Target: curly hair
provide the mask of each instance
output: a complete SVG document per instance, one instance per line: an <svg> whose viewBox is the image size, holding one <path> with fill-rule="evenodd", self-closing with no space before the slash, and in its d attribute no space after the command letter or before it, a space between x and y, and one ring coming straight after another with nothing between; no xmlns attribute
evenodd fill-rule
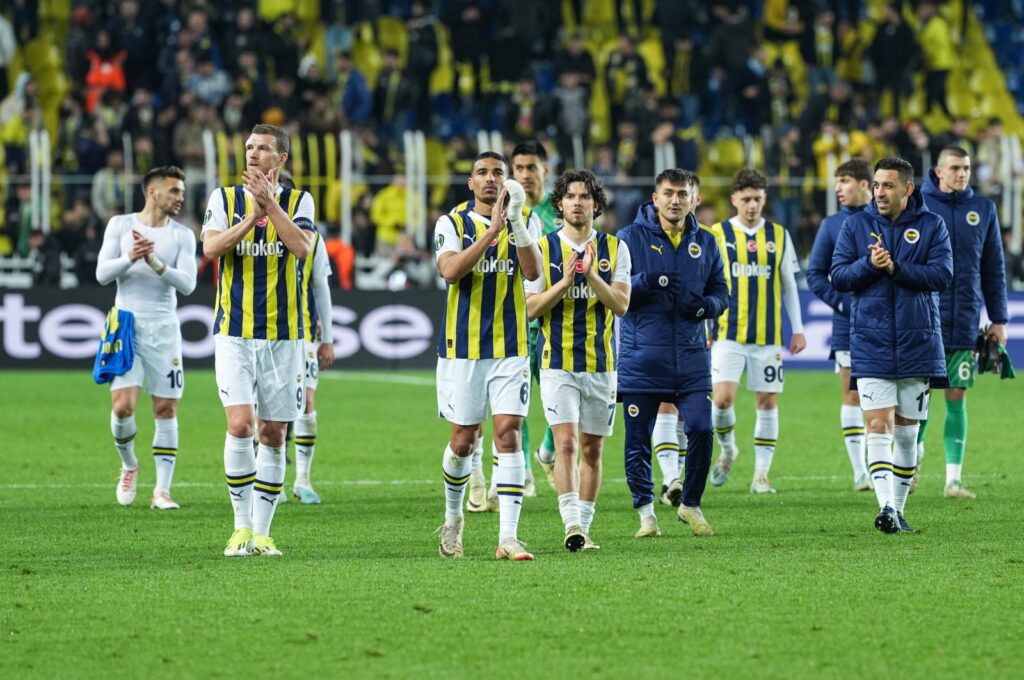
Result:
<svg viewBox="0 0 1024 680"><path fill-rule="evenodd" d="M589 194L593 197L595 205L594 218L600 216L608 208L608 199L604 187L594 174L587 170L568 170L558 177L551 192L551 204L555 207L556 215L560 218L564 217L559 205L565 196L570 185L576 181L584 184Z"/></svg>
<svg viewBox="0 0 1024 680"><path fill-rule="evenodd" d="M758 189L767 190L768 183L766 176L754 168L743 168L736 172L732 180L730 187L730 193L734 193L742 191L746 189Z"/></svg>

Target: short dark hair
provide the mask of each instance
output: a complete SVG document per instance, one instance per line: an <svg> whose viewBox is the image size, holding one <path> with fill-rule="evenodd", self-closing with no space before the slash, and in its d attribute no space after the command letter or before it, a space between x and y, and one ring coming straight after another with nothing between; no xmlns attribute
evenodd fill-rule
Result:
<svg viewBox="0 0 1024 680"><path fill-rule="evenodd" d="M270 135L274 137L275 141L275 145L278 153L289 153L290 149L290 141L288 133L281 127L268 124L257 124L251 129L251 134L256 135Z"/></svg>
<svg viewBox="0 0 1024 680"><path fill-rule="evenodd" d="M748 189L758 189L767 190L768 184L767 179L764 174L753 168L743 168L736 172L732 179L730 187L730 193L734 193Z"/></svg>
<svg viewBox="0 0 1024 680"><path fill-rule="evenodd" d="M494 159L499 161L504 164L507 171L508 164L504 156L498 152L492 151L482 151L473 159L472 166L473 168L480 160L487 159Z"/></svg>
<svg viewBox="0 0 1024 680"><path fill-rule="evenodd" d="M603 186L596 176L588 170L569 170L560 175L556 181L551 193L550 202L555 209L557 217L564 217L559 205L565 196L571 183L579 182L585 184L588 192L593 198L595 203L594 218L600 216L608 208L608 200L606 192Z"/></svg>
<svg viewBox="0 0 1024 680"><path fill-rule="evenodd" d="M970 155L968 151L961 147L956 145L947 145L941 149L936 162L941 162L945 157L950 156L957 158L968 158Z"/></svg>
<svg viewBox="0 0 1024 680"><path fill-rule="evenodd" d="M546 150L542 144L535 140L529 140L517 144L514 148L511 154L511 158L513 162L516 157L522 155L535 155L543 162L547 162L548 158Z"/></svg>
<svg viewBox="0 0 1024 680"><path fill-rule="evenodd" d="M688 170L676 168L672 168L664 170L658 174L655 180L655 188L659 187L662 183L667 182L678 185L693 185L700 189L700 180L697 174Z"/></svg>
<svg viewBox="0 0 1024 680"><path fill-rule="evenodd" d="M144 191L148 188L151 183L159 179L172 178L180 180L184 182L186 178L185 172L181 168L171 165L153 168L145 173L142 182L142 187Z"/></svg>
<svg viewBox="0 0 1024 680"><path fill-rule="evenodd" d="M897 156L883 158L878 161L874 167L874 171L885 170L897 170L900 181L905 184L913 181L914 177L914 168L909 162L902 158Z"/></svg>
<svg viewBox="0 0 1024 680"><path fill-rule="evenodd" d="M845 176L850 177L857 181L865 181L870 184L872 180L872 174L870 164L866 161L862 159L851 159L840 164L835 171L835 177L840 177Z"/></svg>

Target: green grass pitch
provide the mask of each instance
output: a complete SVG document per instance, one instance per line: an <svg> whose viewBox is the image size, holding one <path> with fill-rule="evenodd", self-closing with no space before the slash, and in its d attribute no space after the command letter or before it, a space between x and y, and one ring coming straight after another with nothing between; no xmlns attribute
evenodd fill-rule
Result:
<svg viewBox="0 0 1024 680"><path fill-rule="evenodd" d="M496 562L497 515L467 516L464 560L443 561L434 534L444 515L439 466L448 426L437 420L431 373L377 374L327 372L318 391L319 435L313 474L325 504L314 508L290 502L279 509L273 528L283 559L226 559L220 553L232 527L222 468L223 417L211 372L191 371L180 413L181 443L173 497L184 506L177 512L150 511L152 419L144 399L136 448L143 466L136 506L121 509L113 496L118 462L109 433L109 396L83 372L4 372L0 400L5 445L0 456L0 678L131 677L583 677L1021 677L1024 596L1020 446L1024 380L1002 383L985 375L969 396L970 430L965 479L980 496L975 502L943 499L942 398L935 398L922 484L908 504L907 518L921 530L913 535L882 535L871 526L877 508L872 493L854 494L840 432L837 380L832 374L791 371L780 403L781 435L772 475L778 495L753 498L747 488L752 468L753 404L744 390L737 408L741 455L729 484L707 492L703 507L718 536L696 540L663 505L657 508L664 537L640 541L631 537L638 524L624 481L621 419L605 451L605 480L592 532L602 551L566 553L554 494L540 478L538 498L526 501L519 534L538 557L535 563ZM543 429L538 390L534 392L533 445Z"/></svg>

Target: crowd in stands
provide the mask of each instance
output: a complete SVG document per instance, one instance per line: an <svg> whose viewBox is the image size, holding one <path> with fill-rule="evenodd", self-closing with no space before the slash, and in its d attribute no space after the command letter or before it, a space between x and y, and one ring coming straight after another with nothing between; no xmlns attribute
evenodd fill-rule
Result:
<svg viewBox="0 0 1024 680"><path fill-rule="evenodd" d="M362 177L379 178L354 196L352 248L359 256L392 258L402 287L434 285L427 253L417 249L407 229L402 171L403 131L423 129L444 156L441 166L452 178L450 191L431 191L429 224L453 203L466 197L463 178L476 151L476 130L498 130L507 144L534 138L546 143L555 172L573 164L575 139L583 142L588 165L610 186L613 199L605 229L627 225L649 193L657 144L670 147L676 164L709 177L727 177L747 161L764 169L773 180L768 212L791 230L799 252L805 257L826 207L829 155L874 159L898 153L923 172L949 142L971 149L978 189L996 200L1009 184L1002 174L1004 121L951 107L949 84L966 26L966 14L929 0L876 3L869 0L349 0L238 2L207 0L72 0L67 22L41 26L37 0L17 0L0 22L0 126L7 177L27 176L26 133L47 123L31 64L20 74L9 73L14 52L40 36L61 38L64 92L54 119L54 174L60 176L54 234L31 234L31 204L24 181L8 181L2 231L15 254L63 252L74 260L82 283L94 280L89 274L104 224L136 186L126 174L122 133L130 134L133 173L172 163L186 169L193 220L205 203L203 130L245 134L258 121L284 125L294 132L330 136L351 129L361 143L356 165ZM710 183L704 219L712 221L728 216L724 192ZM338 223L320 216L326 233L336 237ZM40 277L52 276L52 266L40 266ZM753 150L738 140L754 139Z"/></svg>

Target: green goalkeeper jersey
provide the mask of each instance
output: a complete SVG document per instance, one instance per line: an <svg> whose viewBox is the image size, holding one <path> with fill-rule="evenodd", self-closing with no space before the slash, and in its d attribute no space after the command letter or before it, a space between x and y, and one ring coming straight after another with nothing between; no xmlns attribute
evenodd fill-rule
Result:
<svg viewBox="0 0 1024 680"><path fill-rule="evenodd" d="M555 231L561 227L561 219L556 217L555 208L551 202L551 194L549 191L538 204L532 207L534 214L538 216L542 223L542 233L546 235Z"/></svg>

